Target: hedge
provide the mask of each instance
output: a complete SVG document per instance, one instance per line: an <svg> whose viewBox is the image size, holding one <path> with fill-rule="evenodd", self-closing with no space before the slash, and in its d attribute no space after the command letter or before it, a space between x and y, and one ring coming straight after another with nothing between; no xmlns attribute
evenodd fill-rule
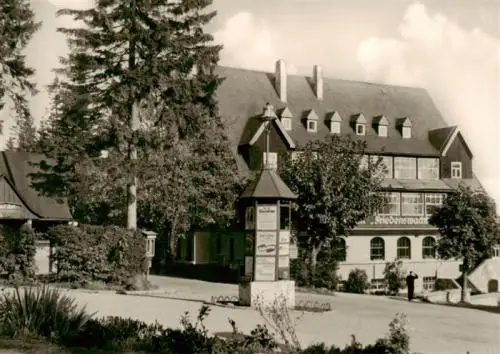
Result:
<svg viewBox="0 0 500 354"><path fill-rule="evenodd" d="M99 281L123 286L128 289L136 288L135 280L146 273L147 269L146 250L146 245L144 237L139 231L133 231L113 226L101 226L81 225L77 226L59 225L48 229L47 237L55 248L51 257L56 267L55 280L61 282L82 283Z"/></svg>
<svg viewBox="0 0 500 354"><path fill-rule="evenodd" d="M0 276L10 281L23 280L32 280L35 275L36 264L34 259L36 251L35 244L35 231L24 225L20 228L4 225L0 225Z"/></svg>

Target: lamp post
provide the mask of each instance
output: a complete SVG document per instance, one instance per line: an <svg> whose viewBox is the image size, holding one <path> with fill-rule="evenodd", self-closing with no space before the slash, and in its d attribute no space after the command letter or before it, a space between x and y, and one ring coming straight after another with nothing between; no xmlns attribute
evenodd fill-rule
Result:
<svg viewBox="0 0 500 354"><path fill-rule="evenodd" d="M265 106L263 110L263 112L261 118L265 123L266 124L265 128L266 132L266 154L265 163L263 169L269 169L269 139L271 124L271 122L278 118L277 117L274 110L274 107L268 102Z"/></svg>

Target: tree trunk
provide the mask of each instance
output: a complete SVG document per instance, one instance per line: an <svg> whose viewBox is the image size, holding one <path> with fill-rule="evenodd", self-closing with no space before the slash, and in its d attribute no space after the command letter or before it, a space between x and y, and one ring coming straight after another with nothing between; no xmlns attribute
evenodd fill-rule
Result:
<svg viewBox="0 0 500 354"><path fill-rule="evenodd" d="M462 272L462 277L463 277L462 281L461 298L461 302L468 303L470 302L468 291L467 292L468 285L467 270L465 262L463 265L464 268Z"/></svg>
<svg viewBox="0 0 500 354"><path fill-rule="evenodd" d="M315 286L316 277L316 273L317 259L318 255L321 250L322 246L321 242L316 245L312 245L311 250L310 259L311 273L309 279L310 277L310 282L313 287Z"/></svg>
<svg viewBox="0 0 500 354"><path fill-rule="evenodd" d="M135 171L135 166L133 166L134 173L130 178L128 189L127 202L128 200L127 211L127 228L133 230L137 229L137 177ZM136 0L130 0L130 18L131 24L130 31L128 67L132 75L135 74L136 62L136 44L134 36L135 36L135 14ZM130 88L130 117L129 126L133 134L134 131L138 130L139 123L138 110L138 106L133 85ZM129 160L132 162L137 160L137 149L132 140L129 146Z"/></svg>

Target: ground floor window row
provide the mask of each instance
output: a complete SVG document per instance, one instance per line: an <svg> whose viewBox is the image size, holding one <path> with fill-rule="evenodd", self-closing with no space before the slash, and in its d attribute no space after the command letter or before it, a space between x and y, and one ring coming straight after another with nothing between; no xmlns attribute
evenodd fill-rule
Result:
<svg viewBox="0 0 500 354"><path fill-rule="evenodd" d="M433 291L435 290L436 278L435 276L424 276L422 279L422 289L426 291ZM387 290L387 284L385 280L386 279L380 278L378 279L372 279L371 281L371 285L370 289L373 291L383 291Z"/></svg>
<svg viewBox="0 0 500 354"><path fill-rule="evenodd" d="M386 260L386 247L385 240L380 237L375 237L370 240L370 260ZM405 259L407 260L412 259L412 253L411 240L407 237L404 236L397 239L397 253L396 257L399 259ZM436 258L436 239L430 235L423 238L421 251L423 259L431 259ZM347 248L345 239L339 239L338 248L336 254L337 261L345 261L347 257Z"/></svg>

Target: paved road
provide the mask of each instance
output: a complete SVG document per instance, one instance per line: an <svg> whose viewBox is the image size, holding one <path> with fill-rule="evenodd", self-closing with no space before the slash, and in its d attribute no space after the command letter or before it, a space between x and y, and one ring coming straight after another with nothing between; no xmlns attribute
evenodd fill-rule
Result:
<svg viewBox="0 0 500 354"><path fill-rule="evenodd" d="M297 331L303 344L307 345L319 341L342 346L350 342L350 335L354 334L363 344L372 343L387 332L389 323L397 312L403 312L407 314L411 336L411 349L420 353L453 354L465 353L476 354L500 353L500 315L477 310L457 308L390 299L383 297L348 294L340 293L334 296L297 293L297 301L329 301L334 311L323 313L305 313L297 325ZM151 277L151 281L166 291L168 298L122 295L107 293L86 293L71 291L80 304L85 304L91 312L97 311L99 315L116 315L135 318L150 322L157 321L166 326L177 327L182 314L188 310L194 318L202 302L210 300L211 296L237 296L237 289L235 285L210 283L191 280L162 277ZM207 321L207 326L211 332L229 331L228 318L234 319L241 330L249 331L262 320L257 312L249 309L233 308L225 308L214 306Z"/></svg>

